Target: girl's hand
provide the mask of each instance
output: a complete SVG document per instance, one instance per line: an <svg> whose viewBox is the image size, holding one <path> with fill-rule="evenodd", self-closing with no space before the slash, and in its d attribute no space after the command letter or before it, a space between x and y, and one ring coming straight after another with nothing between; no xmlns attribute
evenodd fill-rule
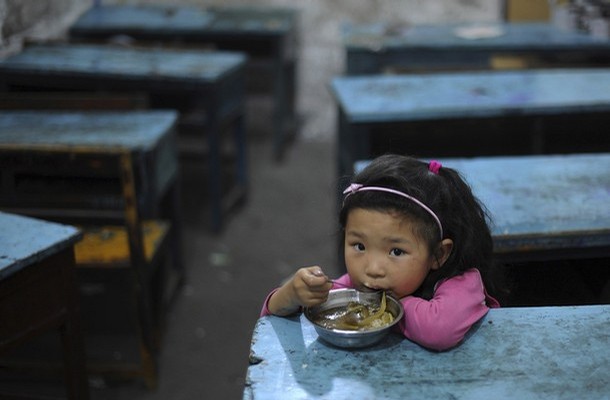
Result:
<svg viewBox="0 0 610 400"><path fill-rule="evenodd" d="M277 315L288 315L297 311L302 307L311 307L323 303L327 298L332 285L327 277L319 266L312 266L299 269L290 280L289 280L274 293L269 300L268 304L268 308L271 313Z"/></svg>

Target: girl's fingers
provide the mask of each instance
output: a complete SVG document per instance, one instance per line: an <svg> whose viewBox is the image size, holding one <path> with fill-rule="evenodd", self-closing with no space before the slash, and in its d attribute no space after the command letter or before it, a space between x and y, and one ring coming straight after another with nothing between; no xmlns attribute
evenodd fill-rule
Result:
<svg viewBox="0 0 610 400"><path fill-rule="evenodd" d="M328 280L328 277L324 273L320 267L315 266L307 269L309 276L305 280L307 285L312 288L316 287L320 287L324 288L325 284Z"/></svg>

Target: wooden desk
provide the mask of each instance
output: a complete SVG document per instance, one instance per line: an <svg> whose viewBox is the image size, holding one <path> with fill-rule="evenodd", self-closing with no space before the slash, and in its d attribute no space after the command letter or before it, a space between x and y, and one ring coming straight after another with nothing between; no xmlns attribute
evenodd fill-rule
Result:
<svg viewBox="0 0 610 400"><path fill-rule="evenodd" d="M312 326L303 316L296 318L263 317L256 324L252 339L250 360L243 399L248 400L261 398L270 399L407 399L488 399L573 399L578 398L605 399L610 391L610 378L605 367L610 364L610 336L607 331L610 321L610 306L588 306L493 309L474 327L463 343L456 348L442 353L430 352L394 333L374 347L356 351L332 348L319 340Z"/></svg>
<svg viewBox="0 0 610 400"><path fill-rule="evenodd" d="M175 127L179 115L174 111L97 112L52 112L30 111L0 113L0 209L82 225L86 235L75 249L80 289L83 293L87 339L87 353L90 371L126 372L133 370L146 377L148 385L153 387L156 377L156 347L169 303L184 279L179 206L179 190ZM114 359L127 344L134 344L130 348L135 355L142 358L144 367L136 370L135 363L111 369L117 364L128 363L129 357ZM160 258L156 250L167 247L168 237L171 248L171 259ZM111 339L118 332L132 339L116 344Z"/></svg>
<svg viewBox="0 0 610 400"><path fill-rule="evenodd" d="M38 45L25 48L23 52L0 62L0 86L9 91L37 90L60 91L73 90L87 91L146 92L150 97L152 106L159 102L163 108L181 109L183 117L188 114L204 120L200 125L194 142L190 142L187 150L200 149L207 144L207 185L211 206L211 226L216 232L222 228L224 212L245 198L247 190L246 142L244 120L244 76L245 57L239 53L116 48L107 46L81 45ZM221 141L223 129L232 122L234 126L235 161L232 165L235 184L227 189L223 184L221 158ZM203 161L203 154L197 151L196 156Z"/></svg>
<svg viewBox="0 0 610 400"><path fill-rule="evenodd" d="M99 112L8 111L0 113L0 162L2 181L0 188L0 208L14 212L31 212L30 203L38 204L39 199L28 200L28 196L37 197L37 192L27 190L28 177L33 178L29 184L34 186L29 190L40 190L41 183L33 180L41 177L41 166L47 165L52 169L54 156L86 159L88 163L103 165L106 161L105 155L123 151L128 152L136 166L138 211L142 218L166 218L177 228L173 234L180 246L180 228L182 218L179 211L178 161L175 126L179 115L174 110L155 110L157 111ZM46 196L50 206L61 206L61 201L66 201L65 208L69 209L69 197L62 193L61 181L62 171L47 172L48 179L55 178L57 187L51 183L47 184L49 191ZM100 190L99 194L91 193L92 203L96 201L100 216L122 202L120 193L108 194ZM175 252L178 270L183 270L180 252L176 246ZM108 167L106 185L118 172ZM64 171L66 178L77 176L77 172ZM38 165L33 159L35 151L40 158ZM45 159L39 153L47 153ZM72 217L78 220L78 214Z"/></svg>
<svg viewBox="0 0 610 400"><path fill-rule="evenodd" d="M0 322L0 356L4 351L25 343L46 332L58 329L61 335L64 364L64 377L68 399L89 399L89 391L85 364L83 340L79 313L80 309L76 288L74 266L74 244L82 238L79 230L73 227L0 212Z"/></svg>
<svg viewBox="0 0 610 400"><path fill-rule="evenodd" d="M504 157L485 157L466 159L441 159L442 165L459 170L472 188L473 192L485 205L491 214L495 256L500 260L508 262L525 261L578 259L610 257L610 153L600 154L580 154ZM355 170L361 171L369 161L356 163Z"/></svg>
<svg viewBox="0 0 610 400"><path fill-rule="evenodd" d="M298 43L297 10L285 8L253 6L207 7L156 5L105 5L90 8L69 30L71 40L90 40L109 39L118 35L127 35L135 39L164 45L209 45L216 49L238 51L248 54L249 77L248 84L258 91L271 91L273 98L273 131L274 157L281 158L296 124L295 102L296 84L296 66L298 54Z"/></svg>
<svg viewBox="0 0 610 400"><path fill-rule="evenodd" d="M420 75L342 77L332 80L332 91L339 108L338 165L339 177L352 173L353 163L360 159L368 159L385 152L403 152L418 156L451 157L545 153L597 152L610 150L606 129L610 107L610 69L583 70L579 69L557 70L467 72Z"/></svg>
<svg viewBox="0 0 610 400"><path fill-rule="evenodd" d="M502 61L495 63L494 58L512 56L517 58L505 67L565 67L610 65L610 41L594 38L584 33L563 31L547 23L452 24L438 25L394 26L382 23L344 25L342 29L343 42L346 53L346 74L351 75L380 73L388 70L400 72L432 72L436 70L503 68ZM468 38L468 33L472 34L477 26L491 28L488 37Z"/></svg>

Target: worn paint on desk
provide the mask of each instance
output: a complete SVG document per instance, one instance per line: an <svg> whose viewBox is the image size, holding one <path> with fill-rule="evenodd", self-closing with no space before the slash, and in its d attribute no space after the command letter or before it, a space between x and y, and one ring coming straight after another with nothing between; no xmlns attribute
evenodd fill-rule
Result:
<svg viewBox="0 0 610 400"><path fill-rule="evenodd" d="M548 23L494 23L398 26L384 23L366 24L346 24L342 26L342 36L344 45L348 48L372 48L377 51L396 47L415 50L439 50L455 52L472 50L483 51L545 51L550 52L569 49L584 51L586 49L610 50L610 41L597 39L585 33L561 30ZM474 27L488 27L498 31L497 35L472 39L463 37L458 34L460 29L468 29Z"/></svg>
<svg viewBox="0 0 610 400"><path fill-rule="evenodd" d="M606 368L610 363L610 306L515 308L492 309L471 331L464 342L455 349L443 353L431 352L395 334L376 346L361 350L344 350L331 347L320 341L312 326L304 317L296 318L263 317L257 322L253 335L251 349L251 363L247 374L244 399L399 399L523 399L527 398L548 399L605 399L610 391L610 376Z"/></svg>
<svg viewBox="0 0 610 400"><path fill-rule="evenodd" d="M194 83L211 82L244 66L246 59L245 55L235 52L202 52L204 51L139 48L126 48L98 45L35 45L27 47L22 52L0 62L0 76L3 71L17 73L24 71L45 73L52 79L53 73L70 74L78 74L82 76L128 78L135 79L145 77L146 80L174 80Z"/></svg>
<svg viewBox="0 0 610 400"><path fill-rule="evenodd" d="M394 24L378 23L361 25L345 25L342 30L343 43L346 50L346 74L351 75L380 73L388 69L408 72L419 71L429 72L436 70L504 68L501 63L494 63L494 59L498 56L521 61L523 66L574 66L607 65L610 61L610 41L591 37L585 33L561 31L549 23L483 23L403 26ZM477 29L487 29L488 35L472 38L463 33Z"/></svg>
<svg viewBox="0 0 610 400"><path fill-rule="evenodd" d="M137 149L144 151L153 149L166 134L173 129L177 121L178 115L174 110L160 111L99 112L63 112L19 111L3 112L0 116L0 146L28 146L61 147L70 146L94 149L102 145L104 148Z"/></svg>
<svg viewBox="0 0 610 400"><path fill-rule="evenodd" d="M610 154L575 154L571 155L557 155L510 157L494 157L446 160L444 164L462 172L480 200L489 207L493 217L492 226L496 251L572 249L576 252L587 248L604 247L606 257L610 248Z"/></svg>
<svg viewBox="0 0 610 400"><path fill-rule="evenodd" d="M77 228L71 226L0 212L0 280L5 278L22 269L64 249L75 244L83 236Z"/></svg>
<svg viewBox="0 0 610 400"><path fill-rule="evenodd" d="M498 117L515 115L559 114L569 112L605 111L610 109L610 69L557 69L553 70L491 71L413 75L341 77L332 80L332 89L334 95L349 122L356 123L411 121L436 119Z"/></svg>
<svg viewBox="0 0 610 400"><path fill-rule="evenodd" d="M110 31L122 31L128 34L140 34L153 33L157 35L167 34L172 35L204 35L210 33L229 30L234 35L257 33L262 34L273 32L285 32L293 29L295 10L266 7L211 7L207 8L183 5L178 6L164 5L106 5L92 8L83 15L70 29L70 34L76 36L82 35L90 36Z"/></svg>

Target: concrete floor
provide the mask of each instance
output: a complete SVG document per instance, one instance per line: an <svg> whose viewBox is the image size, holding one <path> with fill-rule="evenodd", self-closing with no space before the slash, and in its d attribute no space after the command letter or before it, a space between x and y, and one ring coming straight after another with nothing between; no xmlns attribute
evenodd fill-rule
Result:
<svg viewBox="0 0 610 400"><path fill-rule="evenodd" d="M248 360L251 333L266 294L301 265L320 264L331 276L337 273L336 261L334 200L334 144L329 141L297 139L290 149L285 160L278 164L272 160L270 138L254 134L250 143L250 189L248 202L234 213L221 235L213 235L206 229L196 193L184 193L184 251L188 272L188 281L175 302L168 318L168 326L161 353L159 386L156 391L148 391L139 381L116 383L95 379L91 382L92 400L124 400L239 399L242 395ZM187 192L196 189L186 181Z"/></svg>

